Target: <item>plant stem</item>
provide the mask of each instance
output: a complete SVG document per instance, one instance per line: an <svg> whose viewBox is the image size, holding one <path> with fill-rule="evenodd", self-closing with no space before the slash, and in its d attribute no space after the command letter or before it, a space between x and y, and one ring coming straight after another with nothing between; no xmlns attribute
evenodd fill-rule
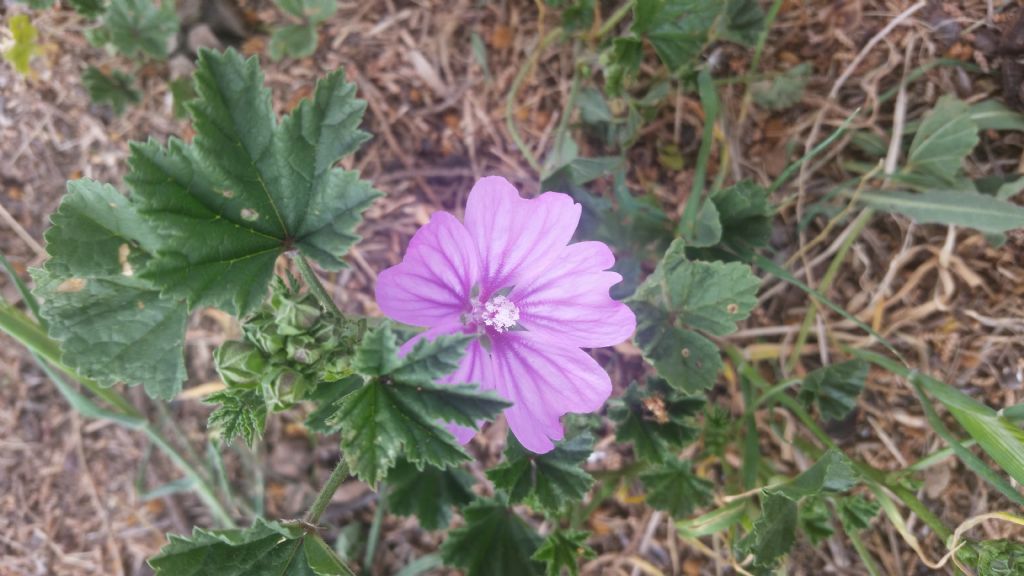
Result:
<svg viewBox="0 0 1024 576"><path fill-rule="evenodd" d="M235 523L215 495L209 483L162 435L145 416L113 389L105 388L93 380L82 377L60 362L60 350L58 344L46 335L42 328L17 309L4 303L0 303L0 331L5 332L28 348L39 366L49 377L71 406L86 417L109 420L129 429L142 430L149 438L175 465L183 474L193 480L197 493L218 520L225 526L234 527ZM112 406L113 410L103 408L65 382L58 369L78 381L91 392Z"/></svg>
<svg viewBox="0 0 1024 576"><path fill-rule="evenodd" d="M549 32L541 39L537 46L531 53L526 62L519 70L506 97L505 108L506 127L515 145L530 165L538 173L542 172L542 168L536 157L524 142L515 123L514 116L516 97L521 86L531 71L545 48L562 34L562 28L555 28Z"/></svg>
<svg viewBox="0 0 1024 576"><path fill-rule="evenodd" d="M296 260L300 273L305 281L310 291L319 302L325 311L333 313L340 317L344 315L330 296L312 268L305 256L299 255Z"/></svg>
<svg viewBox="0 0 1024 576"><path fill-rule="evenodd" d="M873 209L864 209L851 226L846 237L837 251L817 288L822 294L826 293L837 275L849 251L874 214ZM820 306L817 300L812 297L792 350L791 356L785 366L785 373L791 373L799 361L802 349L808 337L816 316L820 310Z"/></svg>
<svg viewBox="0 0 1024 576"><path fill-rule="evenodd" d="M635 0L628 0L613 13L589 39L595 40L607 34L622 20L630 13L635 3Z"/></svg>
<svg viewBox="0 0 1024 576"><path fill-rule="evenodd" d="M880 576L881 573L875 561L861 539L858 533L854 532L848 532L847 535L864 564L870 576Z"/></svg>
<svg viewBox="0 0 1024 576"><path fill-rule="evenodd" d="M305 521L314 525L318 522L321 516L326 509L335 492L350 474L349 467L342 456L331 474L307 513Z"/></svg>
<svg viewBox="0 0 1024 576"><path fill-rule="evenodd" d="M887 489L895 495L913 512L923 521L944 541L953 533L914 493L903 486L889 481L884 472L851 458L850 461L861 475L866 479ZM779 395L777 400L793 413L823 444L838 451L842 451L835 443L813 420L804 408L792 397L785 395Z"/></svg>
<svg viewBox="0 0 1024 576"><path fill-rule="evenodd" d="M142 429L153 443L168 457L181 472L194 481L195 491L222 525L231 528L237 527L234 520L217 497L213 488L204 476L183 457L151 423L147 423Z"/></svg>
<svg viewBox="0 0 1024 576"><path fill-rule="evenodd" d="M379 485L377 493L377 504L367 540L367 544L363 561L363 572L368 574L372 573L372 568L374 559L379 542L382 523L384 515L386 511L387 503L385 496L387 492L387 486L383 481Z"/></svg>
<svg viewBox="0 0 1024 576"><path fill-rule="evenodd" d="M142 418L141 414L122 396L112 389L104 387L92 380L81 376L61 362L61 353L58 344L46 334L42 328L17 309L5 303L0 303L0 331L5 332L32 352L80 383L94 394L121 411L125 416Z"/></svg>

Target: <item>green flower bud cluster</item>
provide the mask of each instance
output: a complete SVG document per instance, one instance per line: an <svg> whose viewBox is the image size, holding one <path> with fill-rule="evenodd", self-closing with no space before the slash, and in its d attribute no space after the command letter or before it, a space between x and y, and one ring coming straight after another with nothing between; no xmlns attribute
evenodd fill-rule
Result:
<svg viewBox="0 0 1024 576"><path fill-rule="evenodd" d="M243 322L244 340L226 342L214 353L217 369L228 388L259 389L269 410L285 410L306 397L318 383L336 381L352 374L351 353L365 330L365 320L353 321L324 311L311 294L300 292L279 279L273 285L270 300Z"/></svg>
<svg viewBox="0 0 1024 576"><path fill-rule="evenodd" d="M302 400L310 399L319 384L336 382L353 374L352 353L366 329L366 320L352 320L323 310L312 294L300 292L294 282L289 285L279 278L274 281L270 298L261 308L243 320L243 339L224 342L214 353L216 369L227 388L206 399L223 405L211 417L210 422L227 434L232 428L224 419L228 414L217 414L231 406L234 412L240 411L238 405L246 405L262 413L253 421L262 422L268 412L287 410Z"/></svg>

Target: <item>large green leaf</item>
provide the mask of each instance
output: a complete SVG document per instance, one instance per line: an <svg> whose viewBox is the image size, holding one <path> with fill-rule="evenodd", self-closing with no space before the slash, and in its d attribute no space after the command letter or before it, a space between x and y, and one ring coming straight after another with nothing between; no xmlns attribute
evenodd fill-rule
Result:
<svg viewBox="0 0 1024 576"><path fill-rule="evenodd" d="M952 96L944 96L938 101L933 109L926 114L912 141L904 171L921 175L930 176L940 181L951 183L955 182L955 177L960 171L964 160L979 142L978 127L971 117L969 106L964 102Z"/></svg>
<svg viewBox="0 0 1024 576"><path fill-rule="evenodd" d="M751 573L759 576L771 574L781 558L787 554L795 542L798 517L798 504L782 495L762 495L762 514L754 523L750 532L736 543L737 558L743 559L749 555L753 555L753 563L746 567Z"/></svg>
<svg viewBox="0 0 1024 576"><path fill-rule="evenodd" d="M762 514L754 524L752 530L737 543L737 553L741 557L751 554L755 557L751 571L755 574L770 574L781 557L787 554L795 541L799 507L801 500L825 494L837 494L850 489L858 483L859 478L851 462L839 451L831 448L809 469L784 483L762 490L761 495Z"/></svg>
<svg viewBox="0 0 1024 576"><path fill-rule="evenodd" d="M174 2L163 0L158 8L152 0L112 0L104 16L104 27L112 44L123 54L131 58L141 53L161 59L166 57L170 38L178 32L179 23L174 7Z"/></svg>
<svg viewBox="0 0 1024 576"><path fill-rule="evenodd" d="M53 219L46 236L50 258L43 269L33 271L37 286L35 293L43 302L42 313L49 323L50 335L61 343L64 363L107 386L122 381L132 385L143 384L149 395L168 400L176 395L186 375L183 356L183 344L187 311L182 303L163 297L152 283L135 275L144 266L158 240L139 215L134 204L110 186L86 180L69 182L68 191Z"/></svg>
<svg viewBox="0 0 1024 576"><path fill-rule="evenodd" d="M635 312L638 324L634 340L643 352L644 357L654 366L658 374L675 388L686 393L695 393L712 387L722 367L722 363L717 346L705 337L695 332L681 329L669 323L669 313L662 308L641 303L631 303L631 307Z"/></svg>
<svg viewBox="0 0 1024 576"><path fill-rule="evenodd" d="M798 501L802 498L814 496L824 493L839 493L850 489L859 482L859 478L852 464L846 456L834 449L830 449L811 467L796 477L783 484L764 489L766 493L773 495L782 495L794 501Z"/></svg>
<svg viewBox="0 0 1024 576"><path fill-rule="evenodd" d="M682 241L677 240L666 254L659 267L637 291L633 299L659 305L674 316L678 322L689 327L720 336L726 335L736 330L736 323L746 318L757 303L756 294L761 282L751 271L749 266L737 263L690 261L682 253Z"/></svg>
<svg viewBox="0 0 1024 576"><path fill-rule="evenodd" d="M650 2L661 6L654 13L637 19L640 27L634 27L634 31L641 33L649 40L659 58L673 74L697 64L699 56L709 38L709 34L721 12L723 7L721 3L704 0L669 0L665 2Z"/></svg>
<svg viewBox="0 0 1024 576"><path fill-rule="evenodd" d="M213 531L196 528L190 537L171 535L169 544L148 562L158 576L354 576L353 572L342 563L318 534L307 532L308 528L294 523L280 523L257 519L251 528Z"/></svg>
<svg viewBox="0 0 1024 576"><path fill-rule="evenodd" d="M159 231L162 241L157 256L144 273L167 294L188 299L189 306L210 305L241 314L254 308L264 298L277 256L289 249L297 249L330 270L344 266L341 256L359 238L353 233L361 214L378 194L354 172L331 168L339 158L354 151L369 136L358 129L366 103L353 97L355 89L339 70L318 82L313 100L303 102L277 125L256 59L243 60L235 50L219 53L202 50L195 76L198 97L188 103L197 133L191 145L172 138L164 148L153 142L132 146L131 173L125 178L134 188L144 214Z"/></svg>
<svg viewBox="0 0 1024 576"><path fill-rule="evenodd" d="M816 403L822 416L827 420L839 420L846 417L856 406L857 399L864 387L869 367L867 362L862 360L851 360L814 370L805 377L800 390L799 397L807 405Z"/></svg>
<svg viewBox="0 0 1024 576"><path fill-rule="evenodd" d="M774 210L769 200L769 192L765 188L750 181L742 181L717 192L710 197L712 203L716 206L722 228L722 245L737 254L744 255L755 249L767 246L772 230L772 221Z"/></svg>
<svg viewBox="0 0 1024 576"><path fill-rule="evenodd" d="M701 329L716 335L724 335L736 330L736 323L746 318L756 304L756 294L761 282L746 264L738 263L692 261L686 258L684 241L677 239L669 248L656 269L638 288L628 302L636 314L638 325L634 340L661 376L675 388L688 392L695 392L712 386L722 365L717 348L710 340L689 328Z"/></svg>
<svg viewBox="0 0 1024 576"><path fill-rule="evenodd" d="M547 537L533 556L534 560L545 562L546 566L546 576L561 576L563 567L571 576L579 576L579 563L583 560L595 557L597 553L586 543L590 535L587 531L570 531L556 530Z"/></svg>
<svg viewBox="0 0 1024 576"><path fill-rule="evenodd" d="M542 540L505 502L495 499L480 499L462 510L466 524L450 532L441 547L441 552L446 564L465 568L467 576L536 576L541 574L541 566L531 558L537 552Z"/></svg>
<svg viewBox="0 0 1024 576"><path fill-rule="evenodd" d="M582 464L592 452L593 440L590 436L583 435L558 443L555 449L544 454L535 454L526 450L510 434L508 447L505 453L506 461L487 471L487 475L496 488L507 492L512 503L525 501L550 513L556 513L580 501L594 482L593 478L582 468Z"/></svg>
<svg viewBox="0 0 1024 576"><path fill-rule="evenodd" d="M616 439L620 442L631 442L638 459L649 462L660 462L673 456L675 452L696 439L700 431L694 424L693 417L702 411L706 401L699 397L681 396L662 379L650 379L642 389L637 383L631 384L622 398L611 407L610 415L618 424L616 428Z"/></svg>
<svg viewBox="0 0 1024 576"><path fill-rule="evenodd" d="M713 495L713 483L695 475L691 462L673 459L640 475L646 489L646 500L648 504L657 509L666 511L674 517L681 518L691 515L696 509L709 503Z"/></svg>
<svg viewBox="0 0 1024 576"><path fill-rule="evenodd" d="M970 105L970 119L976 123L979 130L996 130L1019 131L1024 130L1024 114L1010 109L1000 101L991 99L981 101Z"/></svg>
<svg viewBox="0 0 1024 576"><path fill-rule="evenodd" d="M388 323L365 335L364 344L357 350L357 366L373 377L357 390L348 394L336 403L336 412L327 422L341 430L341 447L354 472L367 483L374 484L383 479L401 455L421 469L427 464L444 468L470 459L449 431L444 428L442 421L473 427L481 420L493 417L510 404L491 392L479 392L474 384L442 385L433 382L456 368L469 340L463 335L439 337L432 341L421 340L407 355L399 359L394 335Z"/></svg>
<svg viewBox="0 0 1024 576"><path fill-rule="evenodd" d="M472 488L475 479L467 472L459 468L440 469L433 466L428 466L421 470L409 463L403 461L398 463L388 476L388 488L387 497L389 512L402 515L415 515L418 519L421 527L427 530L439 530L447 527L451 519L451 509L472 502L474 495Z"/></svg>
<svg viewBox="0 0 1024 576"><path fill-rule="evenodd" d="M944 190L934 189L919 193L888 191L873 192L867 191L860 193L858 198L867 205L882 210L899 213L923 223L951 224L975 229L990 234L1002 234L1011 230L1024 228L1024 207L1020 206L1008 201L966 190Z"/></svg>

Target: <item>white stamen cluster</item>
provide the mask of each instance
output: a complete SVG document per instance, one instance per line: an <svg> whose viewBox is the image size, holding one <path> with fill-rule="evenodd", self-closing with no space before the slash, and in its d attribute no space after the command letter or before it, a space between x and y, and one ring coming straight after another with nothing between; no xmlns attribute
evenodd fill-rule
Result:
<svg viewBox="0 0 1024 576"><path fill-rule="evenodd" d="M498 333L502 333L515 326L519 319L519 311L515 304L505 296L498 295L492 298L484 305L484 309L480 316L486 326L490 326L495 329Z"/></svg>

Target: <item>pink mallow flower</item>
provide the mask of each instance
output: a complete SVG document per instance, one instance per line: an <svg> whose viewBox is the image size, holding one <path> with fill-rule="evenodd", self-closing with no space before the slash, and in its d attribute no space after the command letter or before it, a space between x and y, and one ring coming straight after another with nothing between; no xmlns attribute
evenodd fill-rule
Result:
<svg viewBox="0 0 1024 576"><path fill-rule="evenodd" d="M458 369L441 383L476 383L484 390L493 390L514 404L504 411L511 430L524 447L536 453L548 452L565 434L559 418L565 414L597 412L613 390L608 373L582 348L609 347L630 338L637 322L630 308L610 297L608 288L622 280L619 274L607 271L614 263L614 255L604 243L592 241L569 244L579 222L582 207L564 193L547 192L534 199L524 199L507 179L491 176L476 182L467 201L464 224L447 212L434 212L430 222L413 235L403 262L380 273L376 289L377 302L384 313L397 322L429 328L404 346L403 354L418 339L460 332L480 335L470 345ZM450 427L460 442L467 443L475 433L470 427Z"/></svg>

